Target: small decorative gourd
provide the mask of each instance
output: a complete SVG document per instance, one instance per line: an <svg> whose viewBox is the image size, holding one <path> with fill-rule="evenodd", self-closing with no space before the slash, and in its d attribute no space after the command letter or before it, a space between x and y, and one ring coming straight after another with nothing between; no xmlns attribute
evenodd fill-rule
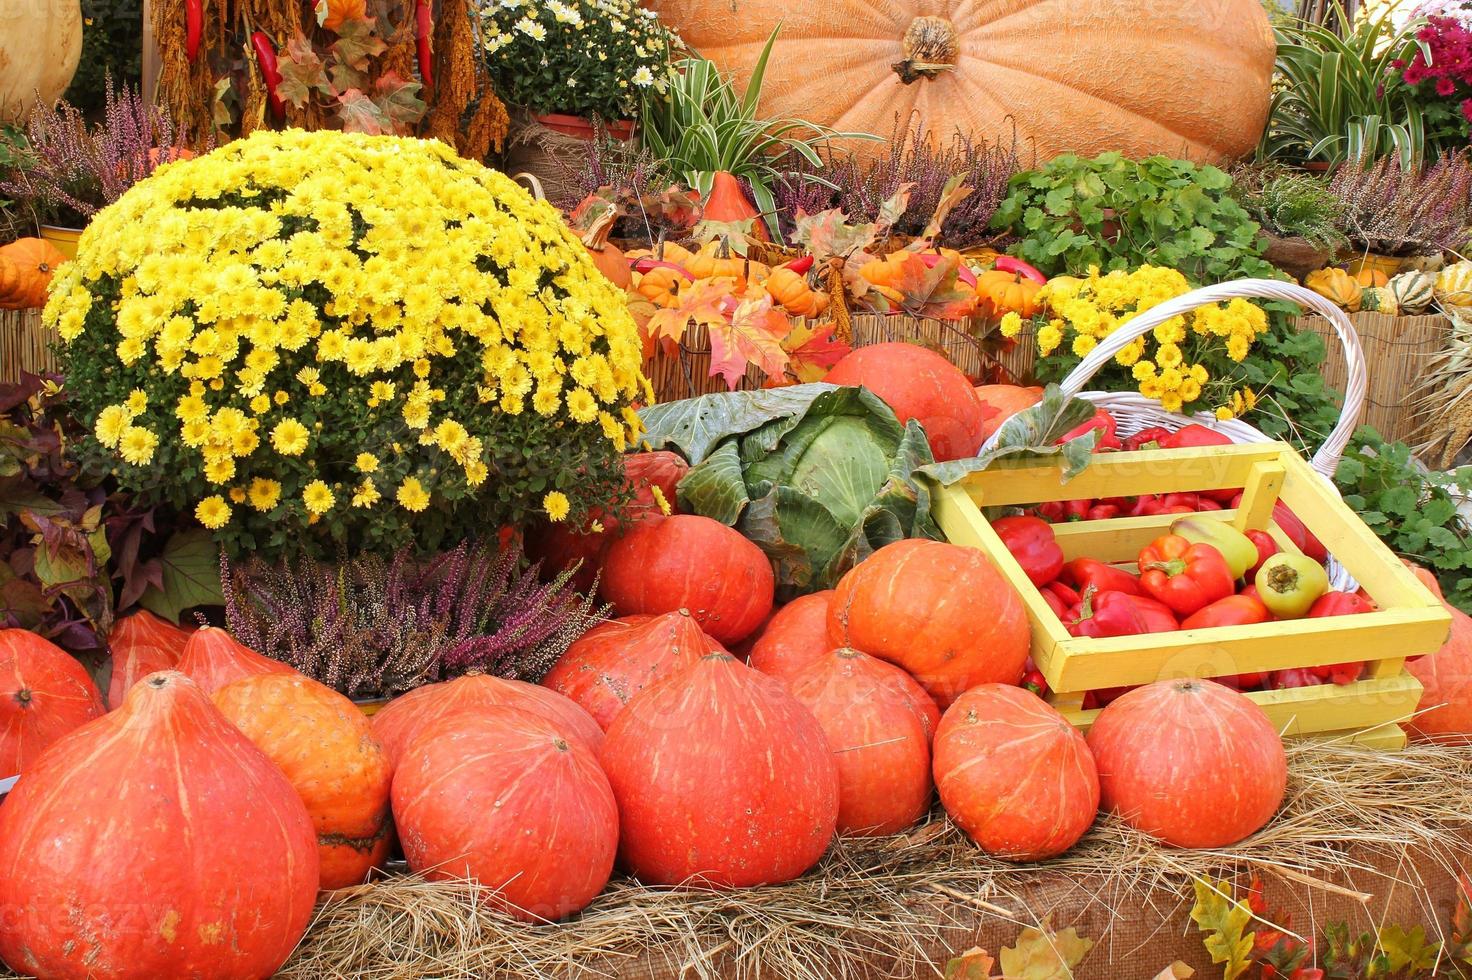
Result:
<svg viewBox="0 0 1472 980"><path fill-rule="evenodd" d="M1355 281L1365 288L1382 287L1388 284L1389 276L1382 270L1369 265L1362 265L1354 275Z"/></svg>
<svg viewBox="0 0 1472 980"><path fill-rule="evenodd" d="M1039 295L1042 285L1018 272L992 270L981 274L978 278L976 290L979 297L990 305L997 316L1014 311L1026 319L1037 313L1040 303Z"/></svg>
<svg viewBox="0 0 1472 980"><path fill-rule="evenodd" d="M1304 285L1308 288L1352 313L1360 310L1362 301L1363 287L1343 269L1335 268L1327 268L1311 273L1305 280Z"/></svg>
<svg viewBox="0 0 1472 980"><path fill-rule="evenodd" d="M1472 307L1472 260L1463 260L1443 269L1437 277L1434 288L1435 299L1444 307Z"/></svg>
<svg viewBox="0 0 1472 980"><path fill-rule="evenodd" d="M1404 272L1391 279L1387 287L1394 297L1401 313L1408 316L1419 315L1426 312L1433 302L1435 281L1430 274L1418 270Z"/></svg>
<svg viewBox="0 0 1472 980"><path fill-rule="evenodd" d="M39 308L45 305L47 290L56 269L67 257L45 240L38 238L23 238L0 248L0 309L19 310Z"/></svg>
<svg viewBox="0 0 1472 980"><path fill-rule="evenodd" d="M1365 312L1374 312L1389 316L1400 316L1400 311L1393 292L1388 287L1382 286L1364 287L1361 296L1361 310Z"/></svg>
<svg viewBox="0 0 1472 980"><path fill-rule="evenodd" d="M785 267L780 267L772 271L764 284L764 288L777 304L781 305L790 316L813 317L820 315L827 308L829 300L826 294L812 289L805 276Z"/></svg>

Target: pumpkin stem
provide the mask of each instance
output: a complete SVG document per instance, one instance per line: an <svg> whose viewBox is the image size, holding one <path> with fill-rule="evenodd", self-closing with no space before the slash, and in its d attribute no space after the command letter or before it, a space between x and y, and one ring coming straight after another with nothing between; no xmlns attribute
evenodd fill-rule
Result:
<svg viewBox="0 0 1472 980"><path fill-rule="evenodd" d="M33 701L33 692L29 689L21 688L14 693L14 699L22 708L29 707Z"/></svg>
<svg viewBox="0 0 1472 980"><path fill-rule="evenodd" d="M944 71L954 70L959 54L959 44L953 24L946 18L934 16L921 16L914 19L906 31L903 41L904 59L890 65L904 84L911 84L922 78L933 79Z"/></svg>

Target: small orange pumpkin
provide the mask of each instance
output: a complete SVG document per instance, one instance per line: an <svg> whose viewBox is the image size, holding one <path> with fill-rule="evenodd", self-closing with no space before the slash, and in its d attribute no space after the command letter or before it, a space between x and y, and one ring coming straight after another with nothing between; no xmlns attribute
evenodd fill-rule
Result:
<svg viewBox="0 0 1472 980"><path fill-rule="evenodd" d="M785 267L778 267L768 276L764 284L765 291L792 316L815 317L827 308L828 296L812 289L805 276Z"/></svg>
<svg viewBox="0 0 1472 980"><path fill-rule="evenodd" d="M1024 318L1033 316L1039 309L1039 294L1041 284L1017 272L993 270L981 274L978 278L976 290L979 297L990 305L996 317L1008 312L1015 312Z"/></svg>
<svg viewBox="0 0 1472 980"><path fill-rule="evenodd" d="M706 279L719 277L744 278L748 272L746 259L734 255L723 257L719 255L720 245L716 240L705 244L683 264L695 279Z"/></svg>
<svg viewBox="0 0 1472 980"><path fill-rule="evenodd" d="M1354 275L1354 280L1364 288L1375 288L1387 286L1389 278L1385 272L1369 265L1363 265Z"/></svg>
<svg viewBox="0 0 1472 980"><path fill-rule="evenodd" d="M680 305L680 293L688 284L686 277L676 270L663 267L656 267L643 274L636 288L638 294L664 308L674 308Z"/></svg>
<svg viewBox="0 0 1472 980"><path fill-rule="evenodd" d="M38 308L45 304L48 288L56 268L66 261L66 256L48 242L39 238L23 238L0 248L0 309L20 310Z"/></svg>

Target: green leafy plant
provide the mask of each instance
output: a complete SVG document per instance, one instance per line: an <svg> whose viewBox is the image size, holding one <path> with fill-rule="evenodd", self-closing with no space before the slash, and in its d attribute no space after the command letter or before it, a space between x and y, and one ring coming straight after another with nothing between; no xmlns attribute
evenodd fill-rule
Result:
<svg viewBox="0 0 1472 980"><path fill-rule="evenodd" d="M480 0L479 19L497 92L510 102L538 113L565 113L614 120L632 117L646 92L661 92L666 84L665 69L669 58L670 36L652 10L644 9L634 0L570 0L547 3L524 3L519 0Z"/></svg>
<svg viewBox="0 0 1472 980"><path fill-rule="evenodd" d="M1377 14L1360 19L1343 38L1327 26L1305 22L1278 27L1277 85L1259 152L1260 158L1326 162L1363 161L1393 154L1408 168L1421 159L1427 137L1422 111L1403 87L1390 86L1396 61L1407 62L1417 49L1417 21L1398 30L1392 17L1396 4L1390 4ZM1341 22L1350 22L1337 0L1335 5Z"/></svg>
<svg viewBox="0 0 1472 980"><path fill-rule="evenodd" d="M1438 578L1448 602L1472 613L1472 529L1458 513L1458 500L1472 494L1472 466L1447 473L1430 470L1418 462L1406 444L1387 442L1371 427L1362 427L1356 434L1337 471L1335 479L1347 503L1393 552L1429 567Z"/></svg>
<svg viewBox="0 0 1472 980"><path fill-rule="evenodd" d="M782 175L782 160L797 157L816 167L822 164L817 148L834 139L879 139L871 134L843 132L795 118L765 119L759 115L761 92L768 59L778 32L774 29L756 63L743 95L738 96L731 79L722 75L711 61L696 57L681 60L672 66L665 93L647 94L641 112L644 143L671 173L704 196L709 194L716 171L726 171L745 181L774 235L779 235L773 187ZM808 179L832 186L826 179L813 173Z"/></svg>
<svg viewBox="0 0 1472 980"><path fill-rule="evenodd" d="M1297 237L1305 240L1314 248L1333 256L1348 246L1348 239L1343 229L1345 205L1316 176L1276 164L1244 167L1234 172L1232 193L1250 217L1265 229L1285 238Z"/></svg>
<svg viewBox="0 0 1472 980"><path fill-rule="evenodd" d="M73 443L81 434L69 419L69 407L54 378L26 375L20 384L0 385L0 627L24 627L96 665L106 650L106 636L116 616L139 605L176 622L184 608L221 604L217 549L201 529L178 530L170 511L148 507L118 489L106 469L86 469L73 451Z"/></svg>
<svg viewBox="0 0 1472 980"><path fill-rule="evenodd" d="M779 588L787 597L833 587L842 574L880 547L906 537L940 537L930 513L928 491L910 478L915 469L933 461L930 447L917 421L901 426L887 405L866 389L809 384L763 391L720 393L648 408L641 413L647 429L644 438L654 448L671 447L683 453L694 467L679 485L682 507L734 527L760 546L775 563Z"/></svg>
<svg viewBox="0 0 1472 980"><path fill-rule="evenodd" d="M1104 271L1154 265L1177 269L1197 284L1247 277L1278 278L1278 273L1262 256L1264 246L1259 227L1230 193L1232 179L1220 169L1157 155L1137 162L1113 151L1088 160L1070 154L1058 157L1041 168L1013 176L1008 194L993 219L994 228L1009 229L1021 239L1012 251L1048 274L1085 273L1093 265Z"/></svg>

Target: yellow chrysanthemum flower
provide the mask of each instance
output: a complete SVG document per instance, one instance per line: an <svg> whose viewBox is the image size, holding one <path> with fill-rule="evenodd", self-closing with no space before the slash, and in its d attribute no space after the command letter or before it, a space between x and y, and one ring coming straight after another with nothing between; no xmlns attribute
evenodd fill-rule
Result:
<svg viewBox="0 0 1472 980"><path fill-rule="evenodd" d="M542 506L551 521L560 522L566 519L570 511L570 502L564 493L560 491L553 491L546 494L543 499ZM658 488L652 488L657 492Z"/></svg>
<svg viewBox="0 0 1472 980"><path fill-rule="evenodd" d="M230 519L233 508L219 495L211 495L200 501L195 510L195 518L205 527L212 530L222 528Z"/></svg>
<svg viewBox="0 0 1472 980"><path fill-rule="evenodd" d="M129 425L121 434L118 444L118 450L125 461L134 465L144 465L151 461L158 443L158 437L151 431L140 427Z"/></svg>
<svg viewBox="0 0 1472 980"><path fill-rule="evenodd" d="M357 508L370 507L382 498L372 478L365 478L355 491L350 502L352 507Z"/></svg>
<svg viewBox="0 0 1472 980"><path fill-rule="evenodd" d="M117 448L124 433L130 426L132 417L125 406L113 405L107 407L99 414L94 427L94 433L101 444L109 448Z"/></svg>
<svg viewBox="0 0 1472 980"><path fill-rule="evenodd" d="M354 465L356 469L363 473L372 473L376 471L380 464L378 457L371 453L367 452L361 452L356 456Z"/></svg>
<svg viewBox="0 0 1472 980"><path fill-rule="evenodd" d="M148 396L143 390L134 388L130 393L125 403L128 412L135 417L146 411L148 404Z"/></svg>
<svg viewBox="0 0 1472 980"><path fill-rule="evenodd" d="M273 427L270 437L273 448L282 455L292 457L301 455L307 447L309 440L309 434L305 426L292 417L279 422Z"/></svg>
<svg viewBox="0 0 1472 980"><path fill-rule="evenodd" d="M260 512L268 512L276 506L280 499L281 487L280 483L274 480L257 477L252 480L248 492L248 499L251 507Z"/></svg>
<svg viewBox="0 0 1472 980"><path fill-rule="evenodd" d="M305 486L302 492L302 499L305 507L309 513L316 515L322 515L331 509L335 501L335 497L330 487L321 479L312 481Z"/></svg>
<svg viewBox="0 0 1472 980"><path fill-rule="evenodd" d="M999 326L1001 334L1007 338L1015 338L1021 331L1023 324L1021 315L1014 311L1008 311L1001 319Z"/></svg>
<svg viewBox="0 0 1472 980"><path fill-rule="evenodd" d="M412 476L404 479L395 494L396 501L405 509L411 512L420 512L427 508L431 498L417 478Z"/></svg>

